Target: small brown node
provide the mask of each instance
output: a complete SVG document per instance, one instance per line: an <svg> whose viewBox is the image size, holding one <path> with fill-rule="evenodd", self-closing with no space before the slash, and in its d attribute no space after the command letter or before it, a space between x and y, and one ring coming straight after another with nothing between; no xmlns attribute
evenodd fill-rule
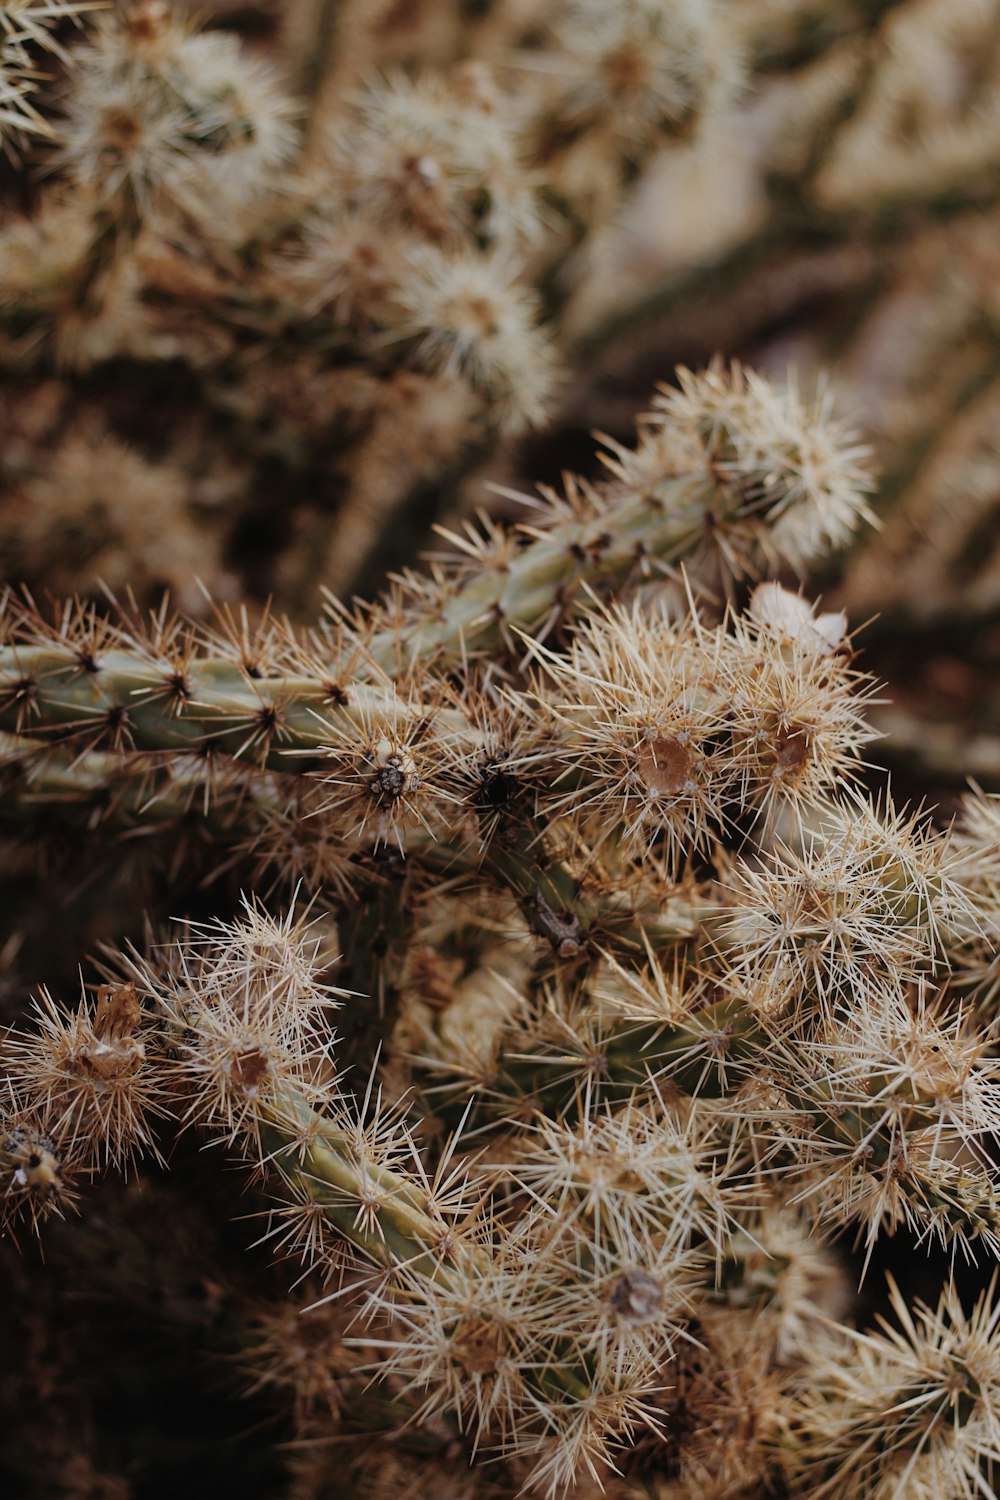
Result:
<svg viewBox="0 0 1000 1500"><path fill-rule="evenodd" d="M638 754L636 763L639 774L647 787L658 794L677 795L681 793L690 780L693 766L693 759L690 749L676 736L658 736L645 744Z"/></svg>
<svg viewBox="0 0 1000 1500"><path fill-rule="evenodd" d="M125 23L130 40L138 44L157 41L169 27L170 7L164 0L148 0L137 7L127 16Z"/></svg>
<svg viewBox="0 0 1000 1500"><path fill-rule="evenodd" d="M120 106L104 110L102 117L102 135L107 146L118 152L126 152L133 149L142 138L143 130L142 121L132 112Z"/></svg>
<svg viewBox="0 0 1000 1500"><path fill-rule="evenodd" d="M122 704L113 704L108 706L104 714L104 724L108 731L115 737L129 728L130 720L127 709Z"/></svg>
<svg viewBox="0 0 1000 1500"><path fill-rule="evenodd" d="M385 757L384 762L372 777L371 788L374 794L381 800L392 803L398 801L408 789L413 789L418 783L418 779L414 773L408 770L404 758L401 754L394 752Z"/></svg>
<svg viewBox="0 0 1000 1500"><path fill-rule="evenodd" d="M482 296L469 296L458 303L458 315L465 323L470 324L481 337L495 337L499 328L499 316L497 306L489 299Z"/></svg>
<svg viewBox="0 0 1000 1500"><path fill-rule="evenodd" d="M472 1313L463 1318L456 1327L450 1342L453 1356L470 1374L482 1375L495 1373L503 1350L503 1331L499 1324L478 1313Z"/></svg>
<svg viewBox="0 0 1000 1500"><path fill-rule="evenodd" d="M246 1095L251 1097L257 1093L260 1083L270 1072L270 1060L266 1051L260 1047L251 1047L235 1056L230 1066L230 1076L232 1083Z"/></svg>
<svg viewBox="0 0 1000 1500"><path fill-rule="evenodd" d="M609 86L617 94L634 94L644 87L649 77L650 65L647 56L640 46L628 41L606 54L602 63L602 70Z"/></svg>
<svg viewBox="0 0 1000 1500"><path fill-rule="evenodd" d="M183 672L176 670L165 674L164 681L167 694L175 703L182 704L188 702L192 695L192 691L190 681Z"/></svg>
<svg viewBox="0 0 1000 1500"><path fill-rule="evenodd" d="M804 728L793 726L779 730L774 737L773 745L776 773L782 777L800 771L808 760L811 748L811 738Z"/></svg>
<svg viewBox="0 0 1000 1500"><path fill-rule="evenodd" d="M255 715L257 726L262 735L268 736L274 733L280 722L281 714L277 706L272 703L264 703L258 708Z"/></svg>
<svg viewBox="0 0 1000 1500"><path fill-rule="evenodd" d="M89 674L97 674L101 668L96 654L91 646L81 646L76 650L75 655L77 664L81 670Z"/></svg>
<svg viewBox="0 0 1000 1500"><path fill-rule="evenodd" d="M495 755L484 761L480 767L480 782L476 799L480 807L486 810L498 812L508 809L516 799L519 791L518 779L508 770L503 767L511 752L504 750L498 750Z"/></svg>
<svg viewBox="0 0 1000 1500"><path fill-rule="evenodd" d="M0 701L4 707L32 703L37 697L38 687L35 679L28 675L6 685Z"/></svg>
<svg viewBox="0 0 1000 1500"><path fill-rule="evenodd" d="M620 1321L631 1326L640 1326L653 1320L661 1310L663 1302L663 1287L655 1277L640 1269L634 1269L620 1275L614 1283L608 1297L608 1302Z"/></svg>

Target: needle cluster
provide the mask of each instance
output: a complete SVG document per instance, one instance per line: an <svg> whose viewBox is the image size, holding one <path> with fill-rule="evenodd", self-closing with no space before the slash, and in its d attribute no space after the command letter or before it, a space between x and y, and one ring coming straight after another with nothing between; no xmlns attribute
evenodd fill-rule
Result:
<svg viewBox="0 0 1000 1500"><path fill-rule="evenodd" d="M405 575L373 606L332 604L313 631L219 604L209 625L68 603L46 618L28 596L6 600L0 667L4 818L30 829L32 809L186 897L189 914L169 931L123 933L74 1009L45 990L1 1044L6 1086L0 1130L2 1218L39 1230L98 1174L137 1171L188 1130L234 1157L269 1206L258 1240L292 1268L293 1301L248 1307L239 1360L255 1393L282 1401L302 1443L345 1450L363 1494L395 1482L387 1435L413 1458L417 1484L562 1496L605 1486L614 1494L912 1497L994 1495L997 1306L992 1283L969 1316L950 1280L937 1313L890 1293L897 1323L877 1334L853 1328L849 1248L863 1277L892 1234L969 1265L1000 1254L1000 1186L991 1144L1000 1131L1000 1074L994 1054L998 819L993 801L975 792L954 830L865 787L870 682L858 669L847 621L772 580L742 587L774 557L797 566L866 518L870 478L860 449L827 411L738 367L718 367L666 394L601 484L570 479L515 530L486 522L423 575ZM295 1482L335 1492L318 1458Z"/></svg>

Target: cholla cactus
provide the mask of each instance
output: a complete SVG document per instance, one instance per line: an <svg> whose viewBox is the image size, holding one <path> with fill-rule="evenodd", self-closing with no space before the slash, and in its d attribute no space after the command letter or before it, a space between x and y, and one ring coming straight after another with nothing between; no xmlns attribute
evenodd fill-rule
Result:
<svg viewBox="0 0 1000 1500"><path fill-rule="evenodd" d="M265 883L233 909L107 953L97 994L69 1010L48 992L5 1041L4 1217L39 1230L96 1191L89 1180L161 1153L165 1129L196 1131L243 1162L271 1205L262 1240L314 1290L250 1312L238 1357L256 1392L287 1393L295 1432L310 1445L346 1441L358 1493L382 1494L402 1450L419 1491L642 1494L989 1494L997 1451L988 1370L996 1314L991 1290L967 1326L953 1289L940 1317L893 1298L906 1335L854 1333L849 1278L832 1238L851 1226L868 1263L893 1232L987 1262L1000 1252L1000 1211L989 1143L1000 1122L1000 1082L992 1052L995 815L981 796L951 834L861 787L870 683L855 669L846 619L767 581L741 606L738 582L778 557L798 566L868 517L866 454L826 411L739 368L718 368L661 397L634 450L614 449L608 479L542 495L528 527L467 533L462 550L367 608L336 606L312 634L221 608L212 628L68 606L51 620L10 597L0 661L0 719L7 734L4 815L23 824L32 806L114 851L182 840L193 819L212 832L205 854ZM295 1493L334 1492L320 1458L294 1474ZM392 1461L372 1439L393 1432Z"/></svg>
<svg viewBox="0 0 1000 1500"><path fill-rule="evenodd" d="M899 172L914 48L860 80L832 7L563 0L541 19L527 5L293 3L274 25L270 53L153 0L104 9L71 34L76 6L0 6L8 53L23 70L48 41L60 70L42 176L0 233L5 505L0 523L14 581L0 609L0 803L11 932L0 948L0 1220L13 1283L10 1344L24 1357L14 1400L41 1489L53 1494L115 1493L149 1460L124 1421L114 1447L80 1372L110 1363L100 1339L120 1303L143 1336L120 1400L143 1399L159 1343L210 1344L260 1414L252 1477L219 1480L227 1494L485 1496L954 1500L996 1495L1000 1079L996 1054L1000 820L994 798L973 790L951 826L897 800L875 774L877 685L858 662L850 613L791 586L875 520L873 464L823 386L718 360L658 388L630 443L615 422L591 471L525 493L497 466L507 516L463 517L462 476L557 402L616 213L657 150L677 162L708 148L738 95L738 75L817 68L804 161L772 163L773 187L834 230L885 177L860 174L871 108ZM317 621L314 586L352 579L392 517L404 527L430 483L451 494L439 552L394 574L371 604L332 593ZM38 1439L37 1396L58 1378L81 1405ZM70 1294L107 1311L92 1326L69 1315ZM204 1489L217 1433L189 1461ZM952 154L974 172L981 141L963 138ZM947 30L959 52L979 23Z"/></svg>
<svg viewBox="0 0 1000 1500"><path fill-rule="evenodd" d="M223 593L233 561L255 591L315 603L319 583L348 585L370 557L385 518L408 507L436 479L444 491L501 438L538 426L552 409L562 377L560 308L586 269L585 247L615 212L630 179L656 146L690 132L737 84L724 8L631 5L613 25L592 5L563 5L540 41L516 4L486 27L460 11L441 20L448 44L411 53L406 18L361 5L295 7L273 61L159 0L103 7L65 54L56 107L36 123L54 137L36 200L1 227L0 351L14 378L3 394L17 442L2 464L19 578L41 579L62 525L77 522L74 483L29 518L39 469L48 472L53 441L66 471L79 471L79 437L59 423L38 431L39 389L80 419L73 386L98 383L107 397L86 423L85 442L111 422L110 450L124 444L135 467L171 456L165 473L188 489L167 526L144 536L114 500L115 462L99 475L109 498L91 509L87 552L70 583L87 591L136 562L132 591L153 599L163 552L202 548L201 577ZM8 49L19 68L29 45L51 41L56 20L85 6L9 6ZM154 363L162 374L155 396L181 437L150 445L140 408ZM269 549L253 547L251 524L270 503L276 465L288 481ZM23 67L8 87L21 100Z"/></svg>
<svg viewBox="0 0 1000 1500"><path fill-rule="evenodd" d="M60 23L96 8L92 0L30 0L6 0L0 8L0 142L7 151L26 137L51 134L51 126L31 97L45 73L40 65L46 52L62 58L65 54L54 33Z"/></svg>

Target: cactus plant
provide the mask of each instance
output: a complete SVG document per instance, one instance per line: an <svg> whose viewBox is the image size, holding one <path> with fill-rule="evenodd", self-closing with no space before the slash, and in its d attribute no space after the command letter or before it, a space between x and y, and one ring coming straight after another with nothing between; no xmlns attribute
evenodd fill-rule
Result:
<svg viewBox="0 0 1000 1500"><path fill-rule="evenodd" d="M897 197L972 192L984 142L970 131L922 185L900 144L901 66L914 6L752 5L564 0L541 20L520 3L248 7L244 41L154 1L99 9L28 1L0 8L0 124L23 154L41 130L48 170L0 232L4 536L9 584L0 609L0 822L9 931L0 950L0 1256L16 1290L3 1317L17 1364L2 1389L22 1432L0 1469L26 1495L279 1492L294 1500L387 1496L969 1500L998 1493L997 1374L1000 1082L996 1057L1000 815L988 792L969 790L951 822L897 796L878 771L880 686L860 659L855 617L803 581L860 542L885 502L872 457L824 384L718 359L659 386L628 442L614 422L587 473L516 485L509 440L549 412L575 351L616 346L592 280L629 192L663 150L674 167L740 107L739 77L806 79L814 131L770 183L805 238L899 229ZM389 521L411 522L433 484L451 513L435 553L395 572L369 602L345 596ZM247 1399L249 1433L223 1458L218 1409L191 1412L190 1348L200 1340ZM468 517L467 474L491 463L500 513ZM870 108L896 154L856 179ZM45 128L40 108L39 47L63 72ZM140 1414L173 1391L169 1436ZM48 1435L37 1416L61 1380Z"/></svg>

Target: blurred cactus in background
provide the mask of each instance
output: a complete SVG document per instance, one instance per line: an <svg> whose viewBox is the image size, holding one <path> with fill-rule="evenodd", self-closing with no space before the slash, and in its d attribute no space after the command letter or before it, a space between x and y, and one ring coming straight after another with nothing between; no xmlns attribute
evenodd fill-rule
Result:
<svg viewBox="0 0 1000 1500"><path fill-rule="evenodd" d="M542 13L518 0L294 0L278 5L71 4L1 2L0 448L0 830L7 920L0 945L0 1230L4 1494L51 1500L224 1496L721 1500L963 1500L1000 1494L1000 1073L996 1056L1000 859L992 663L995 355L989 266L998 188L1000 8L925 0L560 0ZM948 643L975 621L975 652Z"/></svg>

